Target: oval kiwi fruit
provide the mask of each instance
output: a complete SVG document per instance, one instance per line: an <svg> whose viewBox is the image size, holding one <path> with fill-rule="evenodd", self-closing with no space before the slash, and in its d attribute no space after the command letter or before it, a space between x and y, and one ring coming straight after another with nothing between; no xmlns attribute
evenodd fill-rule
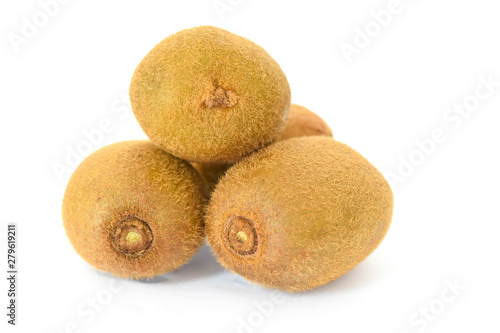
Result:
<svg viewBox="0 0 500 333"><path fill-rule="evenodd" d="M204 239L203 220L203 210L206 200L203 191L203 182L192 166L158 148L148 141L127 141L107 146L92 154L81 163L70 178L63 200L63 220L67 236L78 254L89 263L98 269L121 277L138 279L149 278L166 273L178 268L189 260L197 251Z"/></svg>
<svg viewBox="0 0 500 333"><path fill-rule="evenodd" d="M296 137L311 136L326 136L333 137L332 131L328 125L323 119L313 112L306 108L292 103L285 128L281 135L277 141L281 141ZM205 182L206 192L208 196L212 193L221 178L233 164L207 164L191 163L201 175Z"/></svg>
<svg viewBox="0 0 500 333"><path fill-rule="evenodd" d="M130 86L130 98L132 108L137 119L147 136L157 145L173 155L192 162L221 164L234 162L251 153L275 141L283 130L290 105L290 88L285 75L279 66L265 50L249 40L219 28L208 26L202 26L181 31L168 37L157 45L148 53L135 70Z"/></svg>
<svg viewBox="0 0 500 333"><path fill-rule="evenodd" d="M291 292L308 290L324 285L348 272L368 256L380 244L388 229L391 221L393 205L392 191L381 173L356 151L328 137L305 137L291 139L276 143L254 154L230 168L215 190L206 211L206 232L208 241L221 264L251 281L270 287Z"/></svg>

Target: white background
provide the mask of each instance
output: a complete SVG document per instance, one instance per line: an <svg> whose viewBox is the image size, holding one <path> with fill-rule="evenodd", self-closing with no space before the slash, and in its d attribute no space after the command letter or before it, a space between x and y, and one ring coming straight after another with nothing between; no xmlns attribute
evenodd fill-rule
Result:
<svg viewBox="0 0 500 333"><path fill-rule="evenodd" d="M188 1L121 1L69 0L44 23L41 5L35 0L2 1L0 6L1 212L1 270L6 266L5 232L7 223L17 222L19 241L18 327L6 325L7 286L5 277L0 285L1 327L11 332L265 332L499 332L499 320L499 201L500 85L474 106L476 87L484 96L488 91L481 85L480 76L500 83L500 7L496 0L456 1L400 0L399 10L379 32L370 13L388 9L390 1L299 1L221 0L231 8L220 16L210 0ZM248 284L241 278L222 269L205 246L188 266L150 282L117 281L86 264L73 250L65 235L61 218L61 201L70 172L55 173L54 165L68 165L69 151L85 147L85 131L98 131L103 120L112 126L83 156L111 142L146 138L127 105L128 85L135 67L151 48L168 35L185 28L206 24L216 25L253 40L267 50L282 67L290 82L293 102L305 106L321 115L332 127L336 138L358 150L385 174L402 177L394 184L395 210L392 226L383 244L351 273L326 286L307 293L288 295ZM42 26L16 47L10 40L22 37L25 19L32 23L34 15ZM468 101L474 110L461 118L447 110ZM373 28L368 45L360 44L358 29ZM440 129L446 138L438 143L428 144L433 132ZM358 45L356 54L346 58L340 46ZM415 142L428 142L426 156ZM449 284L459 283L460 290L449 290ZM96 309L89 306L97 298Z"/></svg>

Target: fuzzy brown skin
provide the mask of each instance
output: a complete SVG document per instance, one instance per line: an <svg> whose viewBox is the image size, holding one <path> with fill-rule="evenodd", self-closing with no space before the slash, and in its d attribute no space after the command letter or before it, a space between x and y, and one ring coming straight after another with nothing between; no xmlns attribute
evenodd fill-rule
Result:
<svg viewBox="0 0 500 333"><path fill-rule="evenodd" d="M313 112L304 107L292 103L285 128L278 141L286 140L291 138L309 136L324 136L333 137L333 133L329 126L323 119Z"/></svg>
<svg viewBox="0 0 500 333"><path fill-rule="evenodd" d="M198 171L205 183L205 188L204 186L206 196L210 197L212 193L219 181L225 174L227 171L233 164L207 164L191 163L194 168Z"/></svg>
<svg viewBox="0 0 500 333"><path fill-rule="evenodd" d="M287 79L280 67L264 49L249 40L219 28L208 26L202 26L181 31L166 38L151 50L136 68L130 86L130 98L133 111L143 130L153 142L166 151L178 157L192 162L225 164L234 162L251 153L275 141L283 130L290 105L290 89Z"/></svg>
<svg viewBox="0 0 500 333"><path fill-rule="evenodd" d="M327 137L305 137L282 141L262 150L230 168L215 190L206 211L206 229L208 241L221 264L251 281L270 287L291 292L304 291L324 285L348 272L368 256L383 239L391 223L393 204L393 194L382 174L357 152L345 145Z"/></svg>
<svg viewBox="0 0 500 333"><path fill-rule="evenodd" d="M324 136L333 137L332 131L326 122L313 112L304 107L292 103L285 128L281 135L277 141L281 141L296 137L313 136ZM233 164L204 164L192 163L192 164L202 176L205 181L206 186L205 187L207 196L210 196L219 181Z"/></svg>
<svg viewBox="0 0 500 333"><path fill-rule="evenodd" d="M203 207L206 201L203 191L203 182L192 166L158 148L148 141L129 141L109 145L92 154L82 162L71 177L67 186L63 202L63 220L68 238L79 255L89 263L98 269L121 277L137 279L149 278L169 272L188 262L202 244L204 238Z"/></svg>

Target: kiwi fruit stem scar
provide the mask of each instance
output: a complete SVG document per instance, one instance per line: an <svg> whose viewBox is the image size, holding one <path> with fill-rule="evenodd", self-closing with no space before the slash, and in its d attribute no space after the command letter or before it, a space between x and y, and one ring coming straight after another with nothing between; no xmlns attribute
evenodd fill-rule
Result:
<svg viewBox="0 0 500 333"><path fill-rule="evenodd" d="M153 236L150 228L147 223L136 218L130 218L125 220L124 220L117 224L114 231L111 242L115 250L120 253L130 255L138 255L149 249L153 240Z"/></svg>
<svg viewBox="0 0 500 333"><path fill-rule="evenodd" d="M242 243L245 243L246 242L248 238L245 232L243 231L239 231L236 236L236 239Z"/></svg>
<svg viewBox="0 0 500 333"><path fill-rule="evenodd" d="M231 250L238 255L244 256L253 254L257 251L258 247L258 239L257 232L252 221L246 218L239 216L235 216L229 220L226 230L226 242Z"/></svg>
<svg viewBox="0 0 500 333"><path fill-rule="evenodd" d="M136 243L140 241L141 240L141 236L136 232L135 231L131 231L127 234L126 239L129 243Z"/></svg>

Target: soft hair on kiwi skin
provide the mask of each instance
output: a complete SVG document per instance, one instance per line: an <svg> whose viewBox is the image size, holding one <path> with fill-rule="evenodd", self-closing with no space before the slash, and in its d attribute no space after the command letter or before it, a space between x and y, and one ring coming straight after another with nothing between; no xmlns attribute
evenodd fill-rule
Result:
<svg viewBox="0 0 500 333"><path fill-rule="evenodd" d="M130 86L130 97L132 108L137 119L144 131L155 144L173 155L192 162L225 164L234 162L251 153L275 141L283 130L290 106L290 88L285 75L279 66L265 50L249 40L219 28L208 26L202 26L181 31L166 38L152 49L136 68Z"/></svg>
<svg viewBox="0 0 500 333"><path fill-rule="evenodd" d="M281 141L296 137L311 136L324 136L333 137L332 131L326 122L316 114L304 107L292 103L285 128L281 135L277 141ZM206 192L208 196L212 193L219 181L233 164L206 164L192 163L205 181Z"/></svg>
<svg viewBox="0 0 500 333"><path fill-rule="evenodd" d="M390 187L380 172L358 153L346 145L327 137L301 137L287 140L273 144L230 168L215 190L206 211L206 227L207 239L220 264L250 280L265 286L292 292L309 290L324 285L348 272L368 256L383 239L389 227L392 216L393 196Z"/></svg>
<svg viewBox="0 0 500 333"><path fill-rule="evenodd" d="M192 166L158 148L148 141L127 141L107 146L92 154L80 164L70 179L65 192L63 203L63 220L67 235L77 253L85 260L98 269L120 277L138 279L149 278L169 272L188 262L202 244L204 238L203 211L206 199L203 193L203 182Z"/></svg>
<svg viewBox="0 0 500 333"><path fill-rule="evenodd" d="M306 108L292 103L285 128L278 140L281 141L296 137L311 136L324 136L333 137L332 131L328 125L323 119L313 112Z"/></svg>
<svg viewBox="0 0 500 333"><path fill-rule="evenodd" d="M192 166L198 171L205 183L205 193L209 198L219 181L233 164L201 164L192 162Z"/></svg>

